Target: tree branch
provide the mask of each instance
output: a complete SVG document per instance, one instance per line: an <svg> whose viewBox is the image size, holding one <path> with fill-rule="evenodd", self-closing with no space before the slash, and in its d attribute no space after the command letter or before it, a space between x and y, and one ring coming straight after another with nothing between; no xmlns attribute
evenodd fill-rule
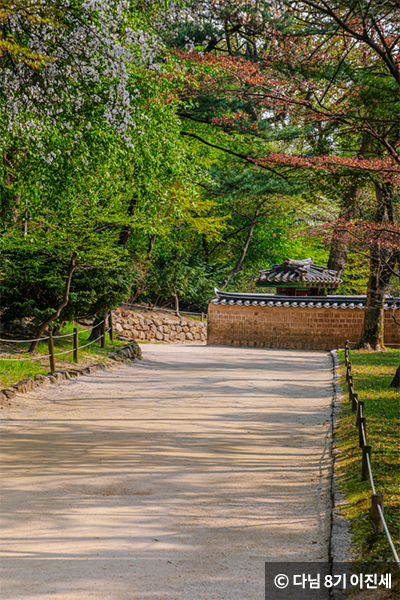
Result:
<svg viewBox="0 0 400 600"><path fill-rule="evenodd" d="M282 178L288 181L287 177L273 169L264 165L256 165L253 159L250 158L243 154L235 152L226 148L210 143L196 135L188 132L180 131L181 135L185 135L193 138L211 147L222 151L232 155L245 161L253 165L264 169L269 171Z"/></svg>

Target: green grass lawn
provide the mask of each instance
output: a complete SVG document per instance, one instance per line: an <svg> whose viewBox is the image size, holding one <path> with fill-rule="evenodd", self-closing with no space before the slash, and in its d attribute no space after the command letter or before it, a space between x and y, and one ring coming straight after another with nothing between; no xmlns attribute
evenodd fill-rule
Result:
<svg viewBox="0 0 400 600"><path fill-rule="evenodd" d="M376 353L350 350L354 388L359 400L364 402L364 415L366 419L366 431L367 443L372 446L372 469L376 492L384 495L384 512L386 521L398 554L400 554L400 471L399 467L400 415L400 391L389 387L400 360L400 350L391 349L386 352ZM340 486L347 496L348 503L344 513L351 519L353 539L358 557L362 562L373 561L393 561L393 556L385 533L374 533L369 518L371 499L371 488L369 480L361 482L361 450L358 444L358 431L355 425L355 415L347 398L347 384L345 380L344 351L339 353L343 378L342 385L345 397L342 407L341 417L337 429L339 444L345 458L340 463L338 473ZM393 563L393 574L398 577L400 573L397 566Z"/></svg>
<svg viewBox="0 0 400 600"><path fill-rule="evenodd" d="M0 360L0 388L3 389L25 378L32 378L39 374L45 375L50 372L50 367L49 358L38 360L24 360L12 361ZM123 346L127 343L114 339L113 343L110 342L108 333L106 335L106 341L104 349L100 347L100 340L89 346L79 351L79 364L74 362L73 351L56 357L56 368L61 369L72 368L77 366L81 367L86 364L93 362L106 361L109 353L118 348ZM10 343L2 347L2 353L7 353L7 357L12 358L30 358L32 355L28 353L29 343L17 344ZM54 339L54 344L55 354L64 352L73 349L73 336L58 339ZM90 335L90 330L78 326L79 334L79 345L82 346L86 344ZM44 356L49 355L47 341L39 344L38 345L34 356ZM63 328L59 335L63 335L68 333L72 333L75 325L72 323L67 323ZM13 353L17 350L17 354Z"/></svg>

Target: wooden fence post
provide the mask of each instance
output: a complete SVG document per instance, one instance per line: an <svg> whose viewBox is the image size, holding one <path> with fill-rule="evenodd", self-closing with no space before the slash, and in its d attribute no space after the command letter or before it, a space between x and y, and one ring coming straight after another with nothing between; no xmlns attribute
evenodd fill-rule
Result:
<svg viewBox="0 0 400 600"><path fill-rule="evenodd" d="M109 337L111 342L113 342L114 338L113 333L113 327L112 316L112 312L110 309L109 314Z"/></svg>
<svg viewBox="0 0 400 600"><path fill-rule="evenodd" d="M358 427L360 418L364 415L364 401L359 401L357 402L356 413L356 427L357 425Z"/></svg>
<svg viewBox="0 0 400 600"><path fill-rule="evenodd" d="M101 348L104 348L105 346L105 340L106 322L106 315L104 315L104 318L102 323L101 336L100 343L101 341Z"/></svg>
<svg viewBox="0 0 400 600"><path fill-rule="evenodd" d="M371 455L372 447L369 445L365 445L363 446L362 447L362 468L361 479L362 481L366 481L369 477L369 473L367 461L367 454L371 462Z"/></svg>
<svg viewBox="0 0 400 600"><path fill-rule="evenodd" d="M78 329L76 326L74 329L74 362L77 363L78 363L79 359L79 354L78 349L79 351L79 344Z"/></svg>
<svg viewBox="0 0 400 600"><path fill-rule="evenodd" d="M359 428L359 446L361 449L364 445L366 441L366 418L364 417L360 417L358 426ZM363 431L365 435L365 440L364 442L364 438Z"/></svg>
<svg viewBox="0 0 400 600"><path fill-rule="evenodd" d="M56 370L55 361L54 350L53 335L51 329L49 332L48 345L50 365L50 371L53 372Z"/></svg>
<svg viewBox="0 0 400 600"><path fill-rule="evenodd" d="M375 533L380 532L384 530L383 522L378 508L378 504L380 506L383 514L384 509L383 498L383 494L373 494L371 497L371 505L370 520L374 528Z"/></svg>
<svg viewBox="0 0 400 600"><path fill-rule="evenodd" d="M348 386L348 389L349 401L352 402L352 407L353 405L353 401L354 389L352 384Z"/></svg>
<svg viewBox="0 0 400 600"><path fill-rule="evenodd" d="M352 399L352 411L355 412L357 411L357 407L359 403L358 399L358 395L354 393L353 392Z"/></svg>
<svg viewBox="0 0 400 600"><path fill-rule="evenodd" d="M351 374L350 374L347 380L348 385L348 389L352 388L353 386L353 379Z"/></svg>
<svg viewBox="0 0 400 600"><path fill-rule="evenodd" d="M202 311L201 316L201 322L203 322L204 318L204 314Z"/></svg>
<svg viewBox="0 0 400 600"><path fill-rule="evenodd" d="M350 381L348 380L352 377L351 374L351 363L349 360L346 372L346 379L348 383Z"/></svg>

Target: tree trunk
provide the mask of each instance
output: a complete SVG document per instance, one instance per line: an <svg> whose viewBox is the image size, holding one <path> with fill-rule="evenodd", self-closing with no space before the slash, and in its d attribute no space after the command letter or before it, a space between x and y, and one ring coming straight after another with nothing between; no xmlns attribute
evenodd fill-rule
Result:
<svg viewBox="0 0 400 600"><path fill-rule="evenodd" d="M130 237L132 229L130 225L123 225L121 228L118 244L126 247ZM136 207L138 200L138 196L133 196L130 201L127 212L128 216L132 216L135 207Z"/></svg>
<svg viewBox="0 0 400 600"><path fill-rule="evenodd" d="M40 338L43 332L52 322L58 318L63 308L68 304L69 298L69 294L72 277L76 267L77 252L73 252L69 264L67 277L65 285L63 299L61 303L58 307L55 313L44 322L39 328L36 333L36 338ZM39 341L35 341L30 344L29 352L34 352Z"/></svg>
<svg viewBox="0 0 400 600"><path fill-rule="evenodd" d="M147 255L147 259L150 259L153 248L156 240L156 235L158 234L148 234L149 242Z"/></svg>
<svg viewBox="0 0 400 600"><path fill-rule="evenodd" d="M329 270L330 269L337 271L337 275L339 278L345 269L348 255L347 241L345 238L335 237L339 235L338 228L339 227L335 226L334 233L332 237L329 258L327 266Z"/></svg>
<svg viewBox="0 0 400 600"><path fill-rule="evenodd" d="M391 382L390 387L398 389L400 389L400 364L399 366L392 381Z"/></svg>
<svg viewBox="0 0 400 600"><path fill-rule="evenodd" d="M370 250L370 271L367 292L367 298L364 319L363 331L360 339L354 347L377 351L385 350L384 343L384 301L386 290L392 276L394 268L398 259L398 253L390 251L380 245L378 239L372 243ZM376 184L377 209L375 216L376 222L392 221L391 200L391 186L385 185L381 188Z"/></svg>
<svg viewBox="0 0 400 600"><path fill-rule="evenodd" d="M121 227L121 230L118 243L119 245L126 246L130 236L131 232L131 227L130 225L126 226L125 225Z"/></svg>
<svg viewBox="0 0 400 600"><path fill-rule="evenodd" d="M243 248L240 256L235 266L228 274L224 280L222 285L220 289L222 290L226 287L233 275L242 270L242 264L246 255L249 246L254 230L259 214L258 210L253 216L251 220L251 225Z"/></svg>
<svg viewBox="0 0 400 600"><path fill-rule="evenodd" d="M353 217L358 184L354 183L343 193L342 200L342 209L339 215L338 221L333 233L331 243L330 254L327 267L338 272L338 278L342 274L345 268L348 254L347 241L346 237L343 234L343 228L341 225L342 221L350 221Z"/></svg>
<svg viewBox="0 0 400 600"><path fill-rule="evenodd" d="M179 317L181 316L179 310L179 298L174 285L173 292L174 290L174 296L175 314L178 318Z"/></svg>
<svg viewBox="0 0 400 600"><path fill-rule="evenodd" d="M362 348L379 351L384 349L384 310L383 306L386 287L381 277L382 264L377 257L371 257L370 270L367 293L367 299L365 311L363 330L361 338L356 345L357 348Z"/></svg>
<svg viewBox="0 0 400 600"><path fill-rule="evenodd" d="M105 314L101 316L97 316L95 319L91 333L88 339L88 343L96 340L101 336L102 332L102 323L103 321L106 317L107 313L105 313Z"/></svg>

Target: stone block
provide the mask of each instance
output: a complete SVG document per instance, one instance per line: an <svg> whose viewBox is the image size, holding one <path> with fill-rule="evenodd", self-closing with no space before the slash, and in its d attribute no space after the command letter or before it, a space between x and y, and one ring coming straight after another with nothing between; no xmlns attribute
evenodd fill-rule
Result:
<svg viewBox="0 0 400 600"><path fill-rule="evenodd" d="M36 385L34 380L27 378L29 379L24 379L17 383L12 386L15 391L19 393L26 393L29 391L33 390Z"/></svg>
<svg viewBox="0 0 400 600"><path fill-rule="evenodd" d="M14 390L10 389L3 389L2 392L6 397L8 399L10 399L14 398L16 394Z"/></svg>

